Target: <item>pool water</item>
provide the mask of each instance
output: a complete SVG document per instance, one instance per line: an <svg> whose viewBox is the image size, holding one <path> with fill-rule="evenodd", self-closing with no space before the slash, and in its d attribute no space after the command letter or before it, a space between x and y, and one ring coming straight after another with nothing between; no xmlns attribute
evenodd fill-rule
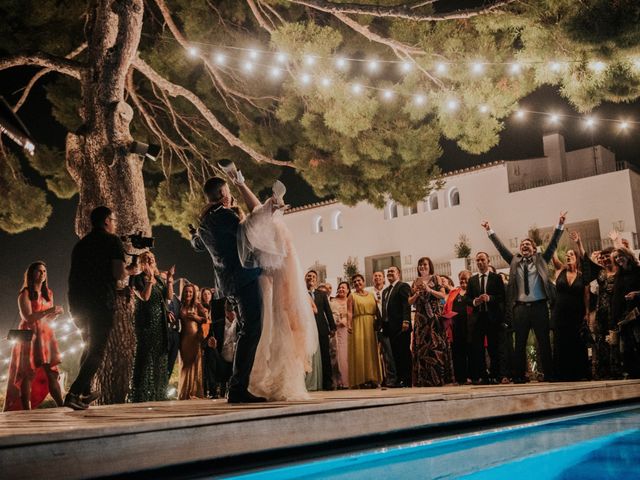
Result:
<svg viewBox="0 0 640 480"><path fill-rule="evenodd" d="M497 428L392 446L263 469L224 477L238 479L348 479L352 480L399 479L445 479L452 478L483 479L575 479L584 480L625 479L640 479L640 404L632 405Z"/></svg>

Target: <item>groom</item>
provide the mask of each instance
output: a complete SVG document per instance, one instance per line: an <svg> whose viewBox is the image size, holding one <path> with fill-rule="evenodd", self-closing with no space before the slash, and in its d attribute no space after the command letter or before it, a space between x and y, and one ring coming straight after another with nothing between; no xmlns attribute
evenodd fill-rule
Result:
<svg viewBox="0 0 640 480"><path fill-rule="evenodd" d="M239 330L236 352L233 365L233 373L229 382L228 403L250 403L266 401L264 398L254 396L248 390L249 379L261 333L261 324L262 302L258 279L262 269L256 268L243 268L239 257L237 245L237 237L240 220L238 216L231 208L232 198L226 181L219 177L211 177L204 185L204 192L208 202L200 216L200 227L197 231L191 226L192 245L196 251L208 251L212 259L216 284L224 297L232 297L237 301L239 312L238 326ZM253 201L260 203L243 181L242 175L238 172L238 176L234 182L245 198L251 211L254 207Z"/></svg>

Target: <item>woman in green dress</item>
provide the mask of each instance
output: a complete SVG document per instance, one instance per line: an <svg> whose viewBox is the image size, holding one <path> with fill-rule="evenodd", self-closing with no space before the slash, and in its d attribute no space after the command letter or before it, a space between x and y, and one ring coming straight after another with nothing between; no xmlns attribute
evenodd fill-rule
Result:
<svg viewBox="0 0 640 480"><path fill-rule="evenodd" d="M134 289L138 298L135 317L135 326L137 341L130 399L134 402L157 401L166 399L168 380L168 351L167 328L167 300L173 298L173 283L174 267L170 268L164 280L158 270L154 255L150 252L146 252L139 256L143 272L134 279Z"/></svg>
<svg viewBox="0 0 640 480"><path fill-rule="evenodd" d="M355 290L348 298L347 316L349 337L348 354L348 363L349 383L352 388L376 388L381 382L381 372L376 333L376 328L379 314L374 295L364 289L365 285L364 276L357 274L352 277L352 282Z"/></svg>

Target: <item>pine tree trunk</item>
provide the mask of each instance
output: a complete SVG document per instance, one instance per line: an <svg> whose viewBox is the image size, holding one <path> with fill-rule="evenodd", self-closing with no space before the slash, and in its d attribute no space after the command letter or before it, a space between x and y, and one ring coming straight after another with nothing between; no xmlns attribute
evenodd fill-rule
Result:
<svg viewBox="0 0 640 480"><path fill-rule="evenodd" d="M132 140L129 127L134 111L125 101L125 78L138 48L141 33L144 7L143 0L98 0L91 4L87 26L88 68L81 78L82 98L81 117L84 123L78 131L67 135L66 150L67 167L79 190L79 201L75 224L76 232L81 238L91 230L89 214L97 206L106 205L116 213L119 236L141 231L148 236L151 232L147 210L142 172L143 158L128 153ZM132 304L119 297L114 329L108 343L103 366L94 380L94 386L103 394L102 403L124 403L129 387L135 342Z"/></svg>

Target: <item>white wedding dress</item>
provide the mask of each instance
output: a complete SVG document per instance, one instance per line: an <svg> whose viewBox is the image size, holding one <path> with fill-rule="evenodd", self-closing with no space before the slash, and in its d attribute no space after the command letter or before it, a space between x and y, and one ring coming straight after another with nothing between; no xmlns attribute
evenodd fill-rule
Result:
<svg viewBox="0 0 640 480"><path fill-rule="evenodd" d="M281 209L273 212L273 197L253 210L241 224L238 239L238 251L245 267L260 266L263 270L259 280L262 296L262 330L249 382L249 390L252 394L273 401L305 400L309 398L305 383L305 374L311 370L311 358L318 347L317 329L313 311L291 235L283 221Z"/></svg>

